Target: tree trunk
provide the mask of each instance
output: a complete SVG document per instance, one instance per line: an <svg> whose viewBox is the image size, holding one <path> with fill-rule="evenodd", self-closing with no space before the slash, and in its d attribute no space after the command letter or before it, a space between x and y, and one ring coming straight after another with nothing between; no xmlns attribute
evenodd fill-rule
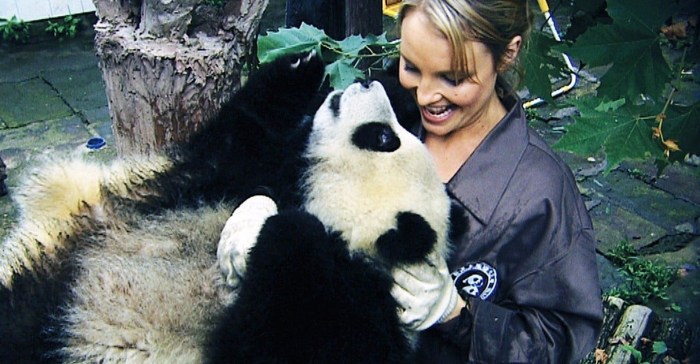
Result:
<svg viewBox="0 0 700 364"><path fill-rule="evenodd" d="M382 15L382 6L379 0L286 0L286 25L290 27L299 27L302 22L313 25L323 30L330 37L337 40L341 40L351 35L359 35L366 36L370 34L378 35L383 32Z"/></svg>
<svg viewBox="0 0 700 364"><path fill-rule="evenodd" d="M381 2L376 0L355 0L351 5L349 0L347 0L345 6L345 13L346 27L345 36L356 35L366 36L370 34L378 35L382 33L383 29L382 17L383 17Z"/></svg>
<svg viewBox="0 0 700 364"><path fill-rule="evenodd" d="M260 20L269 0L231 0L223 7L198 4L201 0L170 1L166 0L94 0L99 20L96 26L96 50L106 87L116 146L118 154L152 153L171 143L184 140L220 109L231 93L240 87L242 67L254 52Z"/></svg>

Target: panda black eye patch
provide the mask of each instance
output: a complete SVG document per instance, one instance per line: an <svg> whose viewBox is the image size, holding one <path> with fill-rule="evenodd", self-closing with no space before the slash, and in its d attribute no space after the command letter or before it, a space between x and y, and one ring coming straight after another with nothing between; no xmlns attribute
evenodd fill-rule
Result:
<svg viewBox="0 0 700 364"><path fill-rule="evenodd" d="M377 122L371 122L362 125L356 129L352 136L352 143L360 149L368 150L378 152L392 152L396 150L400 147L401 143L400 139L391 127L385 123Z"/></svg>

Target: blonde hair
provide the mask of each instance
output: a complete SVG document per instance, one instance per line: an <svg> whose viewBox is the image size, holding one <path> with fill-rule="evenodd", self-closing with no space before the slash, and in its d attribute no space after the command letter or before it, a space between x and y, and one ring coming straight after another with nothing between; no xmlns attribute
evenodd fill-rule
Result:
<svg viewBox="0 0 700 364"><path fill-rule="evenodd" d="M452 69L456 72L462 72L470 77L475 77L474 66L469 60L472 53L469 41L475 41L485 44L492 54L497 69L500 74L513 67L520 73L515 61L511 64L506 62L509 42L516 36L521 36L525 42L529 34L532 22L532 14L528 4L528 0L404 0L402 9L399 14L399 25L410 11L415 10L423 11L427 16L429 20L446 38L451 45L453 52Z"/></svg>

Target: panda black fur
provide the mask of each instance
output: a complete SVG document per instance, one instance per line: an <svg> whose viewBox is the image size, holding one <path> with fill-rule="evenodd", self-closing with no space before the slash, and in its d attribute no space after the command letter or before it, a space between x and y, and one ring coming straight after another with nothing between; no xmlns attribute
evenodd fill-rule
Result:
<svg viewBox="0 0 700 364"><path fill-rule="evenodd" d="M418 141L399 127L379 84L351 86L346 92L331 94L310 123L302 118L323 77L323 64L315 57L283 58L257 72L222 111L220 116L185 145L164 156L103 166L73 159L35 173L19 196L24 210L18 227L3 244L0 298L1 317L14 317L0 325L0 330L13 336L0 354L0 359L14 358L22 343L33 346L37 329L51 328L40 337L49 345L39 351L57 348L50 358L68 362L122 361L145 362L236 362L235 357L261 362L274 358L284 361L355 362L403 362L410 357L410 336L398 322L388 269L393 264L418 261L430 250L446 255L450 205L429 157ZM266 186L274 194L281 212L266 219L251 255L249 269L238 291L228 285L216 258L217 242L229 212L258 186ZM45 316L23 322L36 310ZM259 339L253 332L274 336L273 340Z"/></svg>
<svg viewBox="0 0 700 364"><path fill-rule="evenodd" d="M106 165L77 157L54 158L40 164L24 176L22 184L13 194L19 208L19 221L0 246L0 336L4 337L0 350L0 362L42 361L32 356L26 360L26 353L42 353L66 344L54 338L71 336L62 332L46 334L47 328L61 331L64 322L54 323L59 307L65 307L73 294L70 289L88 285L74 281L88 275L82 271L96 269L94 264L85 269L86 261L83 256L95 252L99 255L104 247L113 248L116 255L131 249L147 251L156 256L163 255L160 239L170 243L170 250L190 260L181 237L197 240L210 253L216 254L216 242L224 222L241 198L251 194L261 185L273 190L281 206L299 206L298 174L303 170L301 154L306 146L311 124L304 116L317 108L313 103L323 78L324 65L319 58L306 56L283 57L255 73L222 109L218 116L183 145L176 146L164 154L147 157L133 157ZM150 272L135 267L123 273L116 268L107 275L130 277L129 286ZM165 226L161 233L187 230L177 239L163 239L151 228ZM205 225L207 208L213 213L225 212L216 224ZM132 345L127 337L124 343L114 342L114 347L124 344L125 351ZM133 242L141 242L141 248L127 247Z"/></svg>
<svg viewBox="0 0 700 364"><path fill-rule="evenodd" d="M80 230L78 216L104 221L109 214L133 208L141 212L201 206L222 201L235 201L262 185L272 189L284 205L294 206L299 204L298 174L303 168L300 156L306 146L311 124L303 121L306 114L315 111L314 100L323 79L324 65L318 57L287 56L280 59L255 73L242 89L233 95L217 116L185 144L177 146L164 155L118 161L108 166L79 159L49 160L28 173L15 195L20 211L20 225L5 242L0 253L0 286L11 287L23 276L54 269L49 263L64 250L71 247L73 238Z"/></svg>
<svg viewBox="0 0 700 364"><path fill-rule="evenodd" d="M368 85L354 84L344 91L331 94L316 114L305 157L309 164L302 177L303 211L283 211L267 219L250 254L248 266L236 302L227 309L212 337L211 362L256 363L410 363L414 336L402 327L397 316L397 305L390 293L392 285L389 269L392 265L418 262L434 251L443 256L448 253L450 201L432 165L431 157L419 141L399 126L382 87L377 82Z"/></svg>

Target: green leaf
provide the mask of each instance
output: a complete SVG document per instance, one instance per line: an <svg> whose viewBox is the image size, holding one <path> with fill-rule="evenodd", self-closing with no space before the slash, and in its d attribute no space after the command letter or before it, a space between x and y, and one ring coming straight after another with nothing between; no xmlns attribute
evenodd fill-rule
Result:
<svg viewBox="0 0 700 364"><path fill-rule="evenodd" d="M349 60L338 60L326 66L326 72L330 78L330 84L333 89L344 89L359 78L364 78L363 72L352 66L349 62Z"/></svg>
<svg viewBox="0 0 700 364"><path fill-rule="evenodd" d="M665 342L661 341L654 341L653 344L653 353L658 354L663 354L667 352L668 350L668 348Z"/></svg>
<svg viewBox="0 0 700 364"><path fill-rule="evenodd" d="M661 156L663 151L654 141L651 136L654 123L654 117L644 117L648 115L653 115L648 106L640 106L624 105L614 110L610 110L606 107L602 107L602 103L595 105L592 100L570 100L579 110L580 116L575 118L575 123L567 128L567 133L553 146L557 149L570 151L584 156L595 154L602 149L606 154L608 161L606 173L615 168L624 160L631 159L645 159L650 155ZM615 105L621 103L617 101Z"/></svg>
<svg viewBox="0 0 700 364"><path fill-rule="evenodd" d="M661 24L662 26L669 16L674 14L678 11L678 7L675 1L659 0L608 0L607 11L610 16L614 19L634 19L637 23L648 26L648 31L659 33Z"/></svg>
<svg viewBox="0 0 700 364"><path fill-rule="evenodd" d="M670 105L667 111L667 117L663 124L662 131L665 139L676 140L681 150L680 152L671 153L671 161L682 160L687 153L700 155L700 123L697 121L700 120L700 102L696 102L689 107Z"/></svg>
<svg viewBox="0 0 700 364"><path fill-rule="evenodd" d="M555 102L551 96L552 88L552 80L562 79L562 72L566 67L561 57L552 55L551 50L554 45L558 44L556 40L550 37L546 36L541 32L533 32L521 60L525 75L525 83L532 96L541 98L549 103Z"/></svg>
<svg viewBox="0 0 700 364"><path fill-rule="evenodd" d="M322 42L326 42L330 43L334 41L321 30L313 26L304 23L298 28L283 28L276 32L271 32L258 38L258 58L261 63L267 63L282 55L285 55L302 52L306 52L316 49L320 55Z"/></svg>
<svg viewBox="0 0 700 364"><path fill-rule="evenodd" d="M674 13L675 7L665 0L608 0L608 12L613 19L612 25L598 25L591 28L579 37L572 47L559 46L558 49L590 66L599 66L612 65L600 80L599 95L615 99L624 97L630 100L637 100L642 93L655 99L660 96L665 84L669 82L672 76L671 69L662 54L660 43L660 28L665 20Z"/></svg>
<svg viewBox="0 0 700 364"><path fill-rule="evenodd" d="M620 346L632 355L637 363L641 363L642 357L642 352L638 350L632 346L628 344L624 344Z"/></svg>
<svg viewBox="0 0 700 364"><path fill-rule="evenodd" d="M626 103L626 100L623 98L617 100L606 102L605 101L600 103L599 105L595 107L595 110L600 112L615 111Z"/></svg>
<svg viewBox="0 0 700 364"><path fill-rule="evenodd" d="M387 40L385 33L378 36L370 35L366 37L356 36L351 36L339 42L329 37L321 30L310 25L303 24L298 28L283 28L276 32L271 32L258 38L258 58L261 63L267 63L281 56L314 50L319 54L326 64L326 73L330 80L331 87L335 89L344 88L359 78L364 78L364 70L381 61L382 58L397 53L398 44Z"/></svg>
<svg viewBox="0 0 700 364"><path fill-rule="evenodd" d="M366 47L367 43L365 39L358 35L352 35L339 42L341 51L344 55L352 57L356 57L360 52L362 50Z"/></svg>

